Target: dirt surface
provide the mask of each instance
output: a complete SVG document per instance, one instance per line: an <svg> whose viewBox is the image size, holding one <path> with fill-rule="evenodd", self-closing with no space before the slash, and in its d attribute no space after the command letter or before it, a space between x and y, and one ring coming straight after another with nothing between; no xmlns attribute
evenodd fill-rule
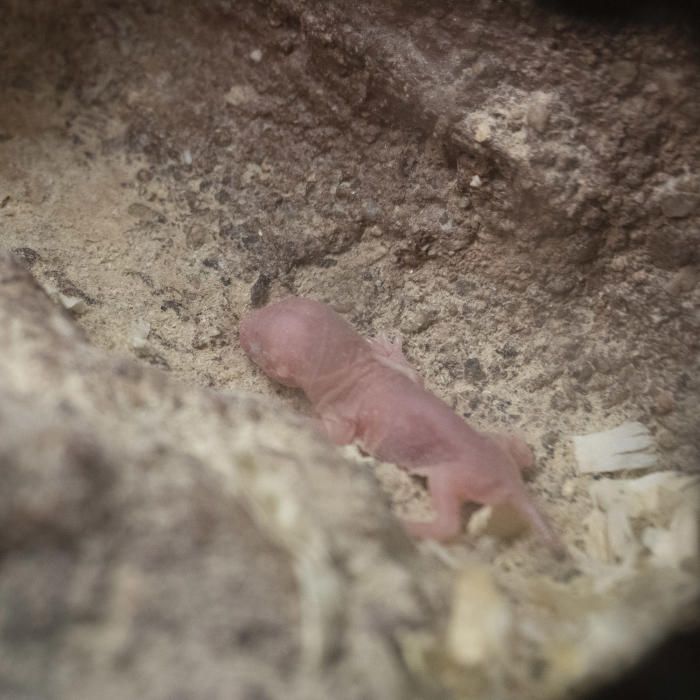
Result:
<svg viewBox="0 0 700 700"><path fill-rule="evenodd" d="M638 419L651 430L663 469L696 472L699 464L700 288L698 281L700 162L698 58L690 29L673 24L594 23L524 3L338 3L331 10L319 2L280 3L103 3L98 10L81 1L27 11L13 5L11 21L0 28L0 244L16 252L48 290L73 310L92 343L103 349L136 356L191 384L260 394L304 412L304 399L271 383L251 366L238 345L236 323L245 310L293 292L329 302L364 334L400 333L409 358L435 392L480 428L522 430L538 456L530 487L569 546L584 548L583 522L592 509L587 478L577 474L569 437ZM506 543L465 537L442 552L452 565L477 556L490 563L517 610L534 605L520 594L524 580L546 574L562 586L582 573L572 564L558 566L532 537ZM398 513L419 517L430 513L423 484L390 465L374 465ZM507 674L514 688L538 687L544 666L522 649ZM654 578L646 604L649 619L675 619L662 579ZM645 617L642 638L653 638Z"/></svg>

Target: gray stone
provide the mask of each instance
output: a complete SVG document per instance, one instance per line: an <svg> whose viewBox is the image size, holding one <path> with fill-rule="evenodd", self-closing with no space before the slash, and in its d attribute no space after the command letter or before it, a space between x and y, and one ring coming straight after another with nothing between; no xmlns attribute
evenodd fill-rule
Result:
<svg viewBox="0 0 700 700"><path fill-rule="evenodd" d="M4 472L0 495L0 597L5 603L0 619L0 690L4 698L47 697L86 700L97 697L166 699L178 696L248 699L250 688L268 698L405 698L448 697L435 681L409 670L396 651L419 627L426 636L446 613L438 598L449 594L437 580L425 588L420 582L422 565L389 512L375 482L332 449L316 440L299 416L267 410L263 401L181 385L137 361L114 358L92 348L66 312L52 303L19 263L0 253L0 325L13 328L13 334L0 334L0 461Z"/></svg>

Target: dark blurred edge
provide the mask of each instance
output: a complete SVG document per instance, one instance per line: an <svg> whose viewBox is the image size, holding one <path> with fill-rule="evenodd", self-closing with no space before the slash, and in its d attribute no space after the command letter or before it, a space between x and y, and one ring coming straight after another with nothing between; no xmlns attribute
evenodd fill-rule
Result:
<svg viewBox="0 0 700 700"><path fill-rule="evenodd" d="M618 20L623 22L662 23L678 23L682 24L689 22L696 26L700 26L700 0L536 0L543 7L564 14L590 20Z"/></svg>
<svg viewBox="0 0 700 700"><path fill-rule="evenodd" d="M646 655L630 670L619 678L608 683L591 694L586 695L584 700L700 700L700 625L691 629L676 633Z"/></svg>

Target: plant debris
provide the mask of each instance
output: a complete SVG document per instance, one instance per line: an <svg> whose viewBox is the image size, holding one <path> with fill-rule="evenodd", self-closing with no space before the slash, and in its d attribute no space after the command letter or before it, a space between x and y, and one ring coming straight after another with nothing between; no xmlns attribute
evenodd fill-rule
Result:
<svg viewBox="0 0 700 700"><path fill-rule="evenodd" d="M624 470L649 468L656 465L657 459L653 451L654 443L648 429L640 422L626 422L610 430L585 435L573 436L574 450L580 473L590 473L613 472Z"/></svg>

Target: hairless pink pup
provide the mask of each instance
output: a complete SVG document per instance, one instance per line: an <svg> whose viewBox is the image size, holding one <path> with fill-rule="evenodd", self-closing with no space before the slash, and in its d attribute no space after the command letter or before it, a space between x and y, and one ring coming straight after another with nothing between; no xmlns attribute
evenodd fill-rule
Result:
<svg viewBox="0 0 700 700"><path fill-rule="evenodd" d="M240 323L240 342L248 356L271 378L287 386L301 388L316 410L319 424L330 440L339 445L357 442L364 451L382 461L394 463L412 473L426 477L436 518L429 522L405 522L408 531L415 536L445 540L459 534L461 505L465 500L488 504L510 503L524 515L547 544L558 554L563 554L563 546L534 504L523 483L521 470L534 466L534 458L528 445L518 436L481 433L470 426L445 403L424 388L420 379L403 355L400 342L392 343L383 338L368 340L359 335L351 325L329 307L314 300L290 297L248 314Z"/></svg>

